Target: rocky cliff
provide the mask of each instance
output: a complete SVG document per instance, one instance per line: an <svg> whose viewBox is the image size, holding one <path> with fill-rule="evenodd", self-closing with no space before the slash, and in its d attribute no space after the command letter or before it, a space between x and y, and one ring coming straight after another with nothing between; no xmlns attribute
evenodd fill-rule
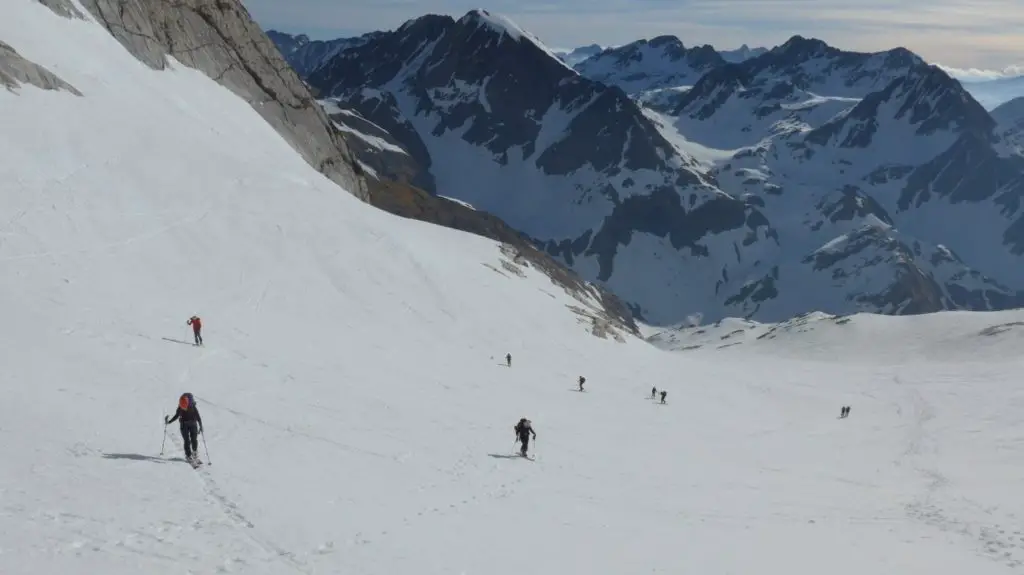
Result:
<svg viewBox="0 0 1024 575"><path fill-rule="evenodd" d="M70 0L37 0L60 15L71 18L93 17L136 57L150 67L161 71L167 67L169 57L204 73L251 104L304 159L325 175L361 199L368 199L367 187L344 140L330 126L329 120L308 89L238 0L79 0L89 13L84 15Z"/></svg>

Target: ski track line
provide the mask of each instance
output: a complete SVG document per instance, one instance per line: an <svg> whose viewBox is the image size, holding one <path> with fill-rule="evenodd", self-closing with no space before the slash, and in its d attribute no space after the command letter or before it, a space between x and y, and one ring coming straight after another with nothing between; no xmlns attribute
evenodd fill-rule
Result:
<svg viewBox="0 0 1024 575"><path fill-rule="evenodd" d="M979 554L1004 563L1008 567L1019 569L1024 568L1024 534L1020 528L1004 528L1001 524L980 525L976 522L963 520L950 514L936 499L951 483L940 470L919 465L912 461L921 457L925 451L936 453L935 446L925 447L931 439L924 426L935 417L934 409L917 388L912 388L910 392L911 414L914 418L909 435L907 446L900 458L899 465L906 459L910 459L914 470L922 476L927 482L922 493L905 506L906 513L912 519L933 527L943 532L957 535L973 541L981 547ZM961 495L960 500L991 515L991 511ZM899 377L895 375L894 380L897 385L904 386Z"/></svg>
<svg viewBox="0 0 1024 575"><path fill-rule="evenodd" d="M216 482L208 473L205 462L201 468L193 470L200 484L207 499L216 504L226 518L233 524L242 529L247 538L251 541L261 550L269 556L269 560L278 560L296 572L307 574L313 574L312 568L293 553L275 544L267 538L260 535L254 523L243 514L238 505L225 495Z"/></svg>
<svg viewBox="0 0 1024 575"><path fill-rule="evenodd" d="M93 252L108 250L127 246L137 242L151 240L181 226L195 224L202 220L209 214L209 210L199 214L194 214L155 230L135 236L123 240L102 245L83 249L58 251L24 254L0 258L0 262L10 262L23 261L49 257L73 256L89 254Z"/></svg>
<svg viewBox="0 0 1024 575"><path fill-rule="evenodd" d="M329 438L316 435L303 431L294 429L289 426L288 427L277 425L269 421L253 415L227 407L211 400L205 396L200 398L206 404L228 412L236 416L254 421L272 429L278 430L296 436L304 437L312 440L322 442L335 447L349 452L381 458L399 461L398 456L390 456L386 454L362 449L351 446Z"/></svg>

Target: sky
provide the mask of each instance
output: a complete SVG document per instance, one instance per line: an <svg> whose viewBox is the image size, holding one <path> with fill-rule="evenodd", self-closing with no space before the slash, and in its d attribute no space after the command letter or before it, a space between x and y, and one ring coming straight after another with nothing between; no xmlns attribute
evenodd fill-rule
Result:
<svg viewBox="0 0 1024 575"><path fill-rule="evenodd" d="M617 45L665 34L678 36L687 45L708 43L720 49L733 49L743 44L772 47L795 34L819 38L838 48L873 52L901 45L968 78L1024 74L1024 0L527 0L493 0L489 3L470 0L242 0L254 17L264 28L309 35L315 39L326 39L397 28L405 21L429 13L459 16L477 7L508 16L553 48L570 48L586 44Z"/></svg>

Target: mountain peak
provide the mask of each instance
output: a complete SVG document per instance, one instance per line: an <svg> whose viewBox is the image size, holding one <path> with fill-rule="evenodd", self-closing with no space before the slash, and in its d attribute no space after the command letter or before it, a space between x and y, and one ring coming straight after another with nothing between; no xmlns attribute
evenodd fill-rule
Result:
<svg viewBox="0 0 1024 575"><path fill-rule="evenodd" d="M483 9L475 9L470 11L457 22L461 24L475 24L479 26L486 26L499 35L506 35L515 41L519 41L530 35L508 18L499 14L495 14Z"/></svg>
<svg viewBox="0 0 1024 575"><path fill-rule="evenodd" d="M685 48L682 42L678 37L670 35L663 35L652 38L648 42L648 44L653 47L661 47L666 46L677 47L681 49Z"/></svg>
<svg viewBox="0 0 1024 575"><path fill-rule="evenodd" d="M771 51L777 51L781 53L790 54L812 55L825 52L831 48L828 44L821 40L812 38L808 38L798 35L794 35L782 45Z"/></svg>

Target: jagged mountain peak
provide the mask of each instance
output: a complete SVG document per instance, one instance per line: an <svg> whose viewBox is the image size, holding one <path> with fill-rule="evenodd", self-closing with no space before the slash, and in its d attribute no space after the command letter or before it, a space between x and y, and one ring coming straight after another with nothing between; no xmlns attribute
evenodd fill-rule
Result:
<svg viewBox="0 0 1024 575"><path fill-rule="evenodd" d="M520 43L524 42L532 44L549 56L561 63L560 58L538 38L522 28L506 16L483 9L475 9L468 12L456 22L456 26L472 26L496 34L501 38L508 38L515 42Z"/></svg>
<svg viewBox="0 0 1024 575"><path fill-rule="evenodd" d="M893 80L885 89L869 94L847 113L811 132L808 136L809 141L823 143L845 133L840 145L847 147L865 147L873 143L876 132L884 125L890 129L902 123L912 126L916 135L930 135L940 131L949 131L952 137L967 130L985 138L995 126L995 122L958 82L935 65L918 65L910 68L905 75Z"/></svg>
<svg viewBox="0 0 1024 575"><path fill-rule="evenodd" d="M577 64L574 68L581 74L591 79L607 84L617 86L629 93L636 94L657 89L692 85L706 72L724 64L725 60L709 45L687 48L678 37L665 35L649 39L643 39L615 48L610 48Z"/></svg>
<svg viewBox="0 0 1024 575"><path fill-rule="evenodd" d="M819 39L813 38L807 38L800 35L794 35L781 45L776 47L769 51L769 53L782 54L792 57L797 56L807 58L830 53L838 53L839 50L830 46L825 42Z"/></svg>
<svg viewBox="0 0 1024 575"><path fill-rule="evenodd" d="M649 44L654 47L678 47L680 50L685 48L682 42L678 37L671 35L660 35L649 40Z"/></svg>
<svg viewBox="0 0 1024 575"><path fill-rule="evenodd" d="M486 25L495 32L506 35L517 41L521 40L525 37L533 38L511 20L503 15L492 13L484 9L474 9L466 13L462 18L458 20L457 24L472 24L480 26Z"/></svg>
<svg viewBox="0 0 1024 575"><path fill-rule="evenodd" d="M861 52L836 48L819 39L795 35L784 43L746 62L752 68L761 68L768 67L775 69L786 66L798 65L815 59L834 60L837 67L848 68L860 68L884 70L902 70L919 65L925 65L924 60L906 48L899 47L879 52Z"/></svg>

